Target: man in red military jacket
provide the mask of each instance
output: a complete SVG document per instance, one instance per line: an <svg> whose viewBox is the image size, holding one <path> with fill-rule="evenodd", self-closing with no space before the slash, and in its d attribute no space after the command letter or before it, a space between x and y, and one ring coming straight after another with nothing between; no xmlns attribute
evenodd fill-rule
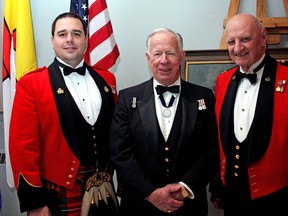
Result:
<svg viewBox="0 0 288 216"><path fill-rule="evenodd" d="M216 206L222 205L219 195L223 194L224 210L225 216L262 215L284 215L288 214L287 208L288 186L288 93L287 85L288 77L288 68L285 64L278 62L266 53L267 31L254 16L247 14L238 14L229 21L226 27L226 37L230 57L235 62L237 66L219 75L216 84L216 104L215 108L219 134L221 162L219 172L225 191L217 190L211 182L212 200Z"/></svg>
<svg viewBox="0 0 288 216"><path fill-rule="evenodd" d="M89 210L94 212L98 215L117 215L117 202L112 181L113 169L109 162L109 130L116 99L117 99L115 77L111 72L93 68L85 63L83 57L87 44L87 37L85 24L76 14L68 13L63 13L56 18L52 25L52 35L51 40L56 56L53 62L48 68L44 67L29 73L21 78L17 84L11 119L10 132L10 154L15 183L20 203L21 212L28 211L29 216L36 215L87 215ZM106 191L99 193L93 197L93 191L106 188ZM84 186L88 179L89 185Z"/></svg>

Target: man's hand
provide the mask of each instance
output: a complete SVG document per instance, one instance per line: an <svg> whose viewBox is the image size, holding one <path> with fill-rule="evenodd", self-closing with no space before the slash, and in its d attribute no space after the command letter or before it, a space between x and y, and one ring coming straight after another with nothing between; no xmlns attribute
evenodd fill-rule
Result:
<svg viewBox="0 0 288 216"><path fill-rule="evenodd" d="M222 198L220 197L214 197L213 201L211 201L216 209L223 209L224 208L224 204Z"/></svg>
<svg viewBox="0 0 288 216"><path fill-rule="evenodd" d="M183 199L184 199L182 195L181 194L181 186L177 183L173 184L169 184L164 187L160 188L157 189L150 194L147 198L147 200L160 210L164 212L169 212L169 213L176 210L184 204ZM177 198L180 197L179 199Z"/></svg>
<svg viewBox="0 0 288 216"><path fill-rule="evenodd" d="M185 198L189 196L189 193L185 187L179 183L181 189L180 191L176 191L176 192L172 194L172 197L175 199L183 201Z"/></svg>

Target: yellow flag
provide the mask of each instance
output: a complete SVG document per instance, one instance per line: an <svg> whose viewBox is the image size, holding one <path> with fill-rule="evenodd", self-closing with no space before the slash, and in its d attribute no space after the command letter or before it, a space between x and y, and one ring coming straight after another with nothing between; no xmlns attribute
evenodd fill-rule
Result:
<svg viewBox="0 0 288 216"><path fill-rule="evenodd" d="M15 88L16 80L18 80L25 74L37 68L36 52L35 50L34 39L30 6L30 0L5 0L4 10L3 41L3 63L2 67L3 79L3 106L4 128L5 154L6 154L6 167L7 181L10 187L14 187L13 176L10 162L9 149L9 131L11 111L12 106L15 93Z"/></svg>

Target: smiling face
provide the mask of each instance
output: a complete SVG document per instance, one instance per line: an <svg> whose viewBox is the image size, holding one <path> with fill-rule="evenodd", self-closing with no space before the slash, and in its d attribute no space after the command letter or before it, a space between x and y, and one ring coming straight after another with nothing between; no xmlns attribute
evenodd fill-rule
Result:
<svg viewBox="0 0 288 216"><path fill-rule="evenodd" d="M55 27L54 36L51 37L51 42L56 56L60 58L65 62L75 68L83 59L83 55L86 49L87 45L87 38L85 35L83 27L81 21L75 18L71 17L65 17L60 19L56 22Z"/></svg>
<svg viewBox="0 0 288 216"><path fill-rule="evenodd" d="M267 34L266 29L262 27L262 26L255 17L247 14L240 14L233 17L228 23L225 30L226 32L226 38L228 46L228 51L231 59L238 65L242 67L244 71L248 71L248 69L262 57L265 52L266 48Z"/></svg>
<svg viewBox="0 0 288 216"><path fill-rule="evenodd" d="M158 82L166 86L168 86L172 84L179 78L180 74L180 68L182 61L185 57L185 53L182 49L180 45L176 35L168 31L159 31L152 36L148 44L148 50L146 54L147 59L153 76Z"/></svg>

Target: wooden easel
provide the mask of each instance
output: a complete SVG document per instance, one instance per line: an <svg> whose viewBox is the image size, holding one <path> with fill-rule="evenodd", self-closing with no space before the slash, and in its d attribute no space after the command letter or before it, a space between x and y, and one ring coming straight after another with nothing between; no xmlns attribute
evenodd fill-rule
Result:
<svg viewBox="0 0 288 216"><path fill-rule="evenodd" d="M266 0L256 0L256 17L262 22L264 27L266 27L268 35L267 44L268 45L275 45L280 44L280 35L288 34L288 0L283 0L283 4L285 11L286 17L266 17ZM225 28L228 21L231 18L238 13L240 2L240 0L230 0L230 3L227 15L223 22L223 26L224 30L223 29L222 37L220 43L220 49L227 49L227 44L225 40Z"/></svg>

